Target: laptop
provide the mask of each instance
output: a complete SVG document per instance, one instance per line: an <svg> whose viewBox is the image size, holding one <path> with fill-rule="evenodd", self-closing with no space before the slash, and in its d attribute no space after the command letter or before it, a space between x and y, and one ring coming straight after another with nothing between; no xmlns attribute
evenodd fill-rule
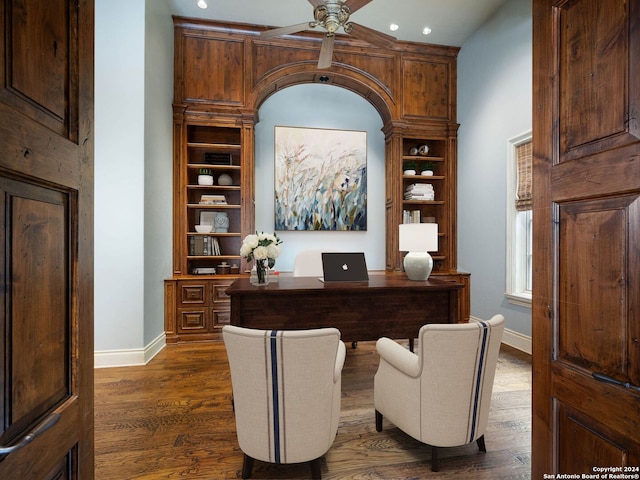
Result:
<svg viewBox="0 0 640 480"><path fill-rule="evenodd" d="M323 276L323 282L369 282L368 272L364 253L360 252L322 252Z"/></svg>

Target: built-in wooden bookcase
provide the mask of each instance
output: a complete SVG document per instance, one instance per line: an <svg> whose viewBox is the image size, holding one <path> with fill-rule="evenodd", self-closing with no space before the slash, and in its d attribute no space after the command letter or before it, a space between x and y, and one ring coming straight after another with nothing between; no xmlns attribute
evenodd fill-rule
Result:
<svg viewBox="0 0 640 480"><path fill-rule="evenodd" d="M246 275L246 263L239 255L242 239L253 227L253 157L245 153L253 149L253 123L242 116L205 115L201 112L191 113L176 112L174 127L174 233L174 273L172 278L165 281L165 330L167 343L190 340L207 340L220 338L221 327L229 323L230 304L224 290L239 276ZM212 184L201 184L198 177L203 174L213 177ZM196 225L212 224L211 232L197 232ZM229 221L215 222L220 214Z"/></svg>
<svg viewBox="0 0 640 480"><path fill-rule="evenodd" d="M449 227L451 220L449 213L451 207L449 165L452 160L449 156L447 148L447 141L442 139L420 138L404 138L402 144L402 202L402 214L399 223L437 223L439 227L439 251L430 253L434 260L434 272L448 271L450 263L449 241ZM421 191L422 195L409 196L411 190L414 185L427 185L433 188L433 198L429 194L429 190ZM407 167L411 167L417 174L405 174ZM425 146L429 151L422 153L415 153ZM427 170L433 173L426 174Z"/></svg>
<svg viewBox="0 0 640 480"><path fill-rule="evenodd" d="M259 34L268 27L174 17L174 198L173 277L165 281L165 326L167 342L220 338L220 327L229 319L229 303L224 291L238 276L244 275L249 265L238 256L243 237L254 230L254 135L260 106L271 95L292 85L320 82L353 91L369 101L381 115L385 140L385 181L386 269L389 274L402 272L402 253L398 249L399 224L403 221L403 210L416 210L418 219L438 222L439 244L433 274L442 279L465 283L459 306L461 321L469 319L469 275L457 271L456 244L456 149L457 142L456 103L456 64L458 48L401 42L389 50L371 46L349 36L341 35L334 49L334 63L330 69L317 70L315 63L323 36L317 33L305 32L286 38L266 39ZM230 222L227 232L198 233L195 229L203 213L226 212ZM404 199L404 190L415 181L433 184L434 200ZM428 162L434 163L434 176L403 176L402 163L415 160L420 174ZM198 186L197 175L202 168L212 169L215 182L212 186ZM215 238L219 249L204 255L200 247L204 238ZM202 205L202 195L224 195L225 204ZM239 265L239 273L233 274L219 268L222 262ZM430 148L426 156L412 154L411 148L425 144ZM220 185L218 179L224 173L232 178L231 185ZM216 274L195 274L210 271L216 268Z"/></svg>
<svg viewBox="0 0 640 480"><path fill-rule="evenodd" d="M186 202L184 206L187 226L186 231L186 272L190 274L211 271L217 267L216 274L221 274L220 263L225 262L240 269L241 260L239 254L242 237L242 183L241 128L186 124L187 150L184 175L186 179ZM200 174L205 172L213 178L213 185L199 185L198 180ZM198 233L194 227L213 222L213 231L209 233ZM228 219L228 227L216 225L216 217L220 213Z"/></svg>

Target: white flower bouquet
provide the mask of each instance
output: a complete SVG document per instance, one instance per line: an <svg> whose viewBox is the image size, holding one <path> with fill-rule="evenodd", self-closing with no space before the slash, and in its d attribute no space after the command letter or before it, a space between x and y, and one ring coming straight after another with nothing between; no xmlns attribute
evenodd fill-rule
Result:
<svg viewBox="0 0 640 480"><path fill-rule="evenodd" d="M247 235L244 239L240 251L240 255L248 261L256 260L256 263L264 263L260 261L266 260L270 269L275 265L275 260L280 254L280 244L283 242L274 234L269 234L263 232Z"/></svg>

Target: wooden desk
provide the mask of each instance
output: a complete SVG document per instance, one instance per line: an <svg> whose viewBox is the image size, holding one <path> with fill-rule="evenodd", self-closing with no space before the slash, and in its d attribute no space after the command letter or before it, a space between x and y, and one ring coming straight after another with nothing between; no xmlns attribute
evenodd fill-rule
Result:
<svg viewBox="0 0 640 480"><path fill-rule="evenodd" d="M343 340L351 342L375 340L383 336L399 339L410 339L412 344L417 335L420 327L427 323L454 323L459 321L458 308L458 295L464 284L430 278L427 282L410 281L402 274L370 275L369 283L322 283L317 277L283 277L277 282L261 287L252 286L248 278L236 279L226 291L231 299L231 324L250 328L267 329L303 329L327 327L337 327L341 332Z"/></svg>

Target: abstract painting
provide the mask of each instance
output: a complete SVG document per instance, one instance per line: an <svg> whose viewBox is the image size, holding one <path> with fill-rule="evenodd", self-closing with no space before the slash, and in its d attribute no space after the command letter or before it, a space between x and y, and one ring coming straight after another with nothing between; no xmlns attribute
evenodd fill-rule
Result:
<svg viewBox="0 0 640 480"><path fill-rule="evenodd" d="M367 229L367 131L356 131L275 126L275 230L298 230L361 231Z"/></svg>

